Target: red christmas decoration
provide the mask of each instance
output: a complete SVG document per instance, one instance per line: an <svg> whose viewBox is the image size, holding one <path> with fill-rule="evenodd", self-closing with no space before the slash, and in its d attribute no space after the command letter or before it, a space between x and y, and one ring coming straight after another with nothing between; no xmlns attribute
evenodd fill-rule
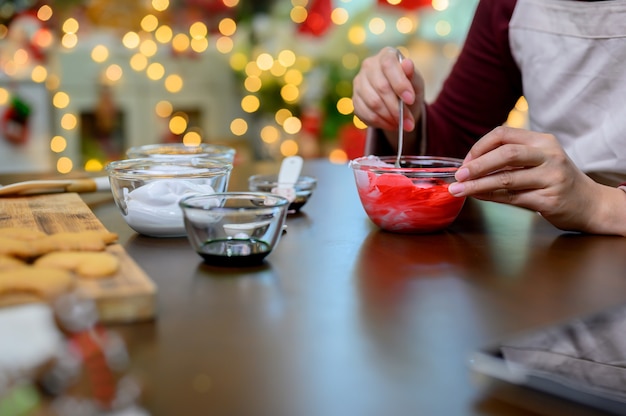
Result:
<svg viewBox="0 0 626 416"><path fill-rule="evenodd" d="M309 34L318 37L322 36L330 28L332 24L331 16L332 8L331 0L313 0L308 10L308 14L306 19L298 28L298 33Z"/></svg>
<svg viewBox="0 0 626 416"><path fill-rule="evenodd" d="M364 155L366 136L366 130L357 128L353 123L347 123L339 129L338 134L340 148L345 151L348 159L351 160Z"/></svg>
<svg viewBox="0 0 626 416"><path fill-rule="evenodd" d="M380 5L392 7L396 7L401 8L405 10L416 10L423 7L432 6L432 0L402 0L397 4L392 4L387 0L377 0L377 4Z"/></svg>

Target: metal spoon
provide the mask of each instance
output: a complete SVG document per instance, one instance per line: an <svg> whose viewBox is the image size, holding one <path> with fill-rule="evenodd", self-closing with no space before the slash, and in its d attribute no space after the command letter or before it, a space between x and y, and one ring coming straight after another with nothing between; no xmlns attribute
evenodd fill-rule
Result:
<svg viewBox="0 0 626 416"><path fill-rule="evenodd" d="M398 134L398 148L397 157L395 163L395 168L401 168L400 161L402 153L403 143L403 124L404 106L404 102L400 96L398 100L399 102L399 111ZM402 63L403 57L400 51L397 51L397 54L399 62Z"/></svg>

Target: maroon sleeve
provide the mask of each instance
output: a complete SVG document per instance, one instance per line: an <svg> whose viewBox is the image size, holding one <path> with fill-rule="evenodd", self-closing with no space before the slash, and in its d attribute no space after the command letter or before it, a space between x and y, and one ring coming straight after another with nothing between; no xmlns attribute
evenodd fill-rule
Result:
<svg viewBox="0 0 626 416"><path fill-rule="evenodd" d="M509 23L517 0L480 0L463 48L459 56L435 101L427 107L427 139L426 155L445 155L463 158L475 141L494 128L506 121L508 114L522 94L521 74L511 54L508 35Z"/></svg>

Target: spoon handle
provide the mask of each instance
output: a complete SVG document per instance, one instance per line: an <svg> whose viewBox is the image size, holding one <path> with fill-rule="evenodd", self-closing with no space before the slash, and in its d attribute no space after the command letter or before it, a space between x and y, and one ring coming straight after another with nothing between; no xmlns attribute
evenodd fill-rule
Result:
<svg viewBox="0 0 626 416"><path fill-rule="evenodd" d="M395 165L396 169L400 167L400 161L401 157L403 148L403 133L404 105L402 98L398 97L399 106L399 110L398 133L398 150ZM401 52L397 50L398 59L401 64L403 60L403 56Z"/></svg>

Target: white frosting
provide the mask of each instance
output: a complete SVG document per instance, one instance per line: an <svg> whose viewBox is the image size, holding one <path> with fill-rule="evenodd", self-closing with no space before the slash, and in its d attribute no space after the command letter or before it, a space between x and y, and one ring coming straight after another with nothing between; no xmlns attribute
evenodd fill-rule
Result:
<svg viewBox="0 0 626 416"><path fill-rule="evenodd" d="M211 194L216 193L211 185L199 181L163 179L153 181L129 192L127 188L124 188L124 199L128 210L125 219L129 226L139 233L151 236L166 237L186 236L182 211L177 203L184 197L193 194Z"/></svg>

